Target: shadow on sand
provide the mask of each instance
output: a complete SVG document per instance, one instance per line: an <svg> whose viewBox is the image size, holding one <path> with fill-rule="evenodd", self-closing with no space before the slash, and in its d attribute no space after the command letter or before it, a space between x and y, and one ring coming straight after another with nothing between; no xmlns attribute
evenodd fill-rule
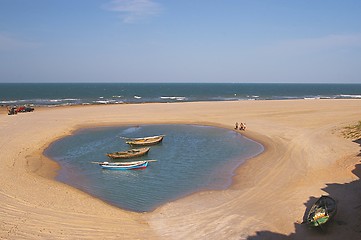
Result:
<svg viewBox="0 0 361 240"><path fill-rule="evenodd" d="M361 163L355 165L355 169L351 172L360 179L358 179L349 183L341 184L333 183L322 189L330 196L336 200L338 209L337 213L334 219L325 225L322 229L318 228L309 228L306 224L294 223L296 232L289 235L284 235L268 231L259 231L253 236L249 236L246 240L279 240L298 239L302 240L325 239L339 239L356 240L361 239ZM303 218L304 222L307 216L307 212L316 201L319 196L317 197L310 197L309 199L305 204L306 208ZM354 141L354 142L359 144L361 148L361 139ZM357 156L361 158L361 151Z"/></svg>

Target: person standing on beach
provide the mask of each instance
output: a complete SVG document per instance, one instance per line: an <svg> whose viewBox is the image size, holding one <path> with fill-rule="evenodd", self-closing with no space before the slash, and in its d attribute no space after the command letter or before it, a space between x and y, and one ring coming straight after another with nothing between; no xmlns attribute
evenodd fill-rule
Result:
<svg viewBox="0 0 361 240"><path fill-rule="evenodd" d="M239 129L238 128L238 122L236 122L235 125L235 130Z"/></svg>

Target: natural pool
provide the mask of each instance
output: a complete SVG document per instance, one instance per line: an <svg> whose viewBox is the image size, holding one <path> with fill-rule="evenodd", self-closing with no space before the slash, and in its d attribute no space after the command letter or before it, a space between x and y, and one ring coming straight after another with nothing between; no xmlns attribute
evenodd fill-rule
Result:
<svg viewBox="0 0 361 240"><path fill-rule="evenodd" d="M142 126L103 127L79 130L72 135L61 139L53 143L46 149L45 154L56 161L61 165L61 169L58 173L57 180L77 188L120 208L138 212L151 211L165 203L201 190L218 190L227 188L231 183L234 170L246 160L262 152L262 145L244 137L240 134L230 130L215 127L191 125L140 125ZM121 171L103 170L99 165L90 163L96 161L109 161L105 154L111 152L126 150L130 148L121 137L138 137L160 135L166 135L162 143L151 147L148 155L133 160L144 159L156 159L156 162L150 162L147 168L143 170L135 170Z"/></svg>

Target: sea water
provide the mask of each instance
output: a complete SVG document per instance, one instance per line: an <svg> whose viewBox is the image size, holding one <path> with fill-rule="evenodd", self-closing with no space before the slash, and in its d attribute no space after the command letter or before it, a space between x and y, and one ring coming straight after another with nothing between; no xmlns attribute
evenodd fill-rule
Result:
<svg viewBox="0 0 361 240"><path fill-rule="evenodd" d="M176 102L217 101L267 100L302 99L346 99L361 98L361 84L265 84L243 83L24 83L20 84L8 83L0 83L0 105L15 105L32 104L36 106L88 105L89 104L111 104L134 103L161 102L159 103Z"/></svg>
<svg viewBox="0 0 361 240"><path fill-rule="evenodd" d="M246 160L262 152L264 147L234 131L215 127L191 125L142 125L140 126L105 127L79 130L72 135L59 140L53 143L46 149L45 154L59 163L61 167L58 173L57 180L79 189L118 207L132 211L141 212L151 211L163 204L202 190L221 190L230 186L235 169ZM161 134L166 135L162 143L152 146L148 155L133 160L148 159L158 160L154 162L150 162L147 168L142 170L106 170L91 162L109 161L106 153L126 150L130 148L121 137L136 137L151 136Z"/></svg>

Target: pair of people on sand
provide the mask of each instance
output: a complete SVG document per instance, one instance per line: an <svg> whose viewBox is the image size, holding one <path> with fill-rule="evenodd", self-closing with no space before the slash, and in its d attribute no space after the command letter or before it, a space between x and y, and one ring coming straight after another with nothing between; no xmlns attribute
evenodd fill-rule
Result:
<svg viewBox="0 0 361 240"><path fill-rule="evenodd" d="M238 129L241 130L246 130L246 123L241 122L239 125L237 121L236 123L235 128L237 131Z"/></svg>

